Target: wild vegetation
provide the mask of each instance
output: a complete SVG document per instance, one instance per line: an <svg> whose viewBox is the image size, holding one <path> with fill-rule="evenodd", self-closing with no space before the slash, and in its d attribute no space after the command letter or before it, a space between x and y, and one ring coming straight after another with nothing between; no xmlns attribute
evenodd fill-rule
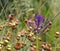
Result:
<svg viewBox="0 0 60 51"><path fill-rule="evenodd" d="M0 0L0 51L60 51L60 22L59 24L60 20L60 0Z"/></svg>

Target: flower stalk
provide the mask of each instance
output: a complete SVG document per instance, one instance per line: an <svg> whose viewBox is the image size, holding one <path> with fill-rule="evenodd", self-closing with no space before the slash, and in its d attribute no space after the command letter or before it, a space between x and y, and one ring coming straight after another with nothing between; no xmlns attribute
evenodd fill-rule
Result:
<svg viewBox="0 0 60 51"><path fill-rule="evenodd" d="M36 51L38 51L38 34L36 37Z"/></svg>

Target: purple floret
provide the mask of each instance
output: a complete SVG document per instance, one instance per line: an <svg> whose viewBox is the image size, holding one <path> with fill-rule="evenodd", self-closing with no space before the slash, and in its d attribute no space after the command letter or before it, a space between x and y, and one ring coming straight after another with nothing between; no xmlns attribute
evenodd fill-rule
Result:
<svg viewBox="0 0 60 51"><path fill-rule="evenodd" d="M36 14L35 17L35 22L37 26L37 27L42 26L42 23L44 23L44 17L39 15L40 14Z"/></svg>

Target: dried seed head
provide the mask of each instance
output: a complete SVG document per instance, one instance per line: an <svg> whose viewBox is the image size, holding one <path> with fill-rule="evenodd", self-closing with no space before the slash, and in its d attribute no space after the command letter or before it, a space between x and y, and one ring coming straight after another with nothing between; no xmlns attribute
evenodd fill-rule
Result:
<svg viewBox="0 0 60 51"><path fill-rule="evenodd" d="M19 24L19 23L18 19L16 19L12 21L17 25Z"/></svg>
<svg viewBox="0 0 60 51"><path fill-rule="evenodd" d="M20 35L16 35L19 37L20 37Z"/></svg>
<svg viewBox="0 0 60 51"><path fill-rule="evenodd" d="M10 41L10 37L6 37L6 40Z"/></svg>
<svg viewBox="0 0 60 51"><path fill-rule="evenodd" d="M33 45L33 48L36 49L36 47L37 46Z"/></svg>
<svg viewBox="0 0 60 51"><path fill-rule="evenodd" d="M14 18L14 15L13 14L9 14L10 21L11 20L15 19Z"/></svg>
<svg viewBox="0 0 60 51"><path fill-rule="evenodd" d="M47 32L49 31L49 28L48 28L44 31Z"/></svg>
<svg viewBox="0 0 60 51"><path fill-rule="evenodd" d="M58 32L57 31L55 37L58 38L60 37L60 33Z"/></svg>
<svg viewBox="0 0 60 51"><path fill-rule="evenodd" d="M58 32L55 33L58 35L60 34L59 32Z"/></svg>
<svg viewBox="0 0 60 51"><path fill-rule="evenodd" d="M42 48L46 50L46 45L42 44Z"/></svg>
<svg viewBox="0 0 60 51"><path fill-rule="evenodd" d="M8 40L3 41L6 43L8 43Z"/></svg>
<svg viewBox="0 0 60 51"><path fill-rule="evenodd" d="M33 44L30 44L31 47L33 47Z"/></svg>
<svg viewBox="0 0 60 51"><path fill-rule="evenodd" d="M35 27L34 30L35 31L38 29Z"/></svg>
<svg viewBox="0 0 60 51"><path fill-rule="evenodd" d="M35 42L36 40L36 38L34 37L28 37L28 38L31 42Z"/></svg>
<svg viewBox="0 0 60 51"><path fill-rule="evenodd" d="M48 24L48 25L52 25L52 24L51 20Z"/></svg>
<svg viewBox="0 0 60 51"><path fill-rule="evenodd" d="M8 40L4 40L3 46L4 45L5 47L8 43Z"/></svg>
<svg viewBox="0 0 60 51"><path fill-rule="evenodd" d="M26 43L25 42L21 42L22 45L25 46L26 46Z"/></svg>
<svg viewBox="0 0 60 51"><path fill-rule="evenodd" d="M49 51L52 51L52 48L50 47Z"/></svg>
<svg viewBox="0 0 60 51"><path fill-rule="evenodd" d="M51 44L47 44L48 47L51 47Z"/></svg>
<svg viewBox="0 0 60 51"><path fill-rule="evenodd" d="M21 37L24 37L25 33L24 32L20 32Z"/></svg>
<svg viewBox="0 0 60 51"><path fill-rule="evenodd" d="M47 50L51 50L50 49L47 45L45 49Z"/></svg>
<svg viewBox="0 0 60 51"><path fill-rule="evenodd" d="M26 25L28 21L29 20L25 20Z"/></svg>
<svg viewBox="0 0 60 51"><path fill-rule="evenodd" d="M20 42L16 42L18 43L15 43L14 47L16 50L20 50L23 46Z"/></svg>
<svg viewBox="0 0 60 51"><path fill-rule="evenodd" d="M1 47L2 47L1 43L0 46Z"/></svg>
<svg viewBox="0 0 60 51"><path fill-rule="evenodd" d="M32 37L34 35L30 34L29 33L28 37Z"/></svg>
<svg viewBox="0 0 60 51"><path fill-rule="evenodd" d="M55 35L56 38L59 38L60 36L60 35Z"/></svg>
<svg viewBox="0 0 60 51"><path fill-rule="evenodd" d="M7 45L7 48L11 48L11 45Z"/></svg>
<svg viewBox="0 0 60 51"><path fill-rule="evenodd" d="M32 30L32 27L30 25L29 29Z"/></svg>
<svg viewBox="0 0 60 51"><path fill-rule="evenodd" d="M15 17L14 16L13 14L9 14L9 18L11 17Z"/></svg>
<svg viewBox="0 0 60 51"><path fill-rule="evenodd" d="M0 51L2 51L2 47L0 47Z"/></svg>
<svg viewBox="0 0 60 51"><path fill-rule="evenodd" d="M39 36L38 40L41 41L41 38Z"/></svg>
<svg viewBox="0 0 60 51"><path fill-rule="evenodd" d="M18 40L20 40L20 35L19 35L15 38Z"/></svg>
<svg viewBox="0 0 60 51"><path fill-rule="evenodd" d="M4 26L0 25L0 31L4 28L2 27Z"/></svg>
<svg viewBox="0 0 60 51"><path fill-rule="evenodd" d="M34 41L36 41L36 37L33 37Z"/></svg>
<svg viewBox="0 0 60 51"><path fill-rule="evenodd" d="M28 34L27 30L26 32L25 30L25 34Z"/></svg>
<svg viewBox="0 0 60 51"><path fill-rule="evenodd" d="M36 51L36 49L34 47L30 47L30 51Z"/></svg>
<svg viewBox="0 0 60 51"><path fill-rule="evenodd" d="M13 22L11 23L9 23L10 28L11 27L15 27L15 23Z"/></svg>
<svg viewBox="0 0 60 51"><path fill-rule="evenodd" d="M37 31L38 30L34 31L35 36L37 32Z"/></svg>
<svg viewBox="0 0 60 51"><path fill-rule="evenodd" d="M29 34L32 36L35 34L33 33Z"/></svg>
<svg viewBox="0 0 60 51"><path fill-rule="evenodd" d="M29 20L28 23L31 24L32 22L32 20Z"/></svg>
<svg viewBox="0 0 60 51"><path fill-rule="evenodd" d="M11 51L11 48L7 48L7 51Z"/></svg>
<svg viewBox="0 0 60 51"><path fill-rule="evenodd" d="M51 44L49 44L43 43L42 46L42 48L48 51L51 51Z"/></svg>
<svg viewBox="0 0 60 51"><path fill-rule="evenodd" d="M32 31L28 28L27 31L28 32Z"/></svg>
<svg viewBox="0 0 60 51"><path fill-rule="evenodd" d="M3 42L0 42L1 45L3 45Z"/></svg>
<svg viewBox="0 0 60 51"><path fill-rule="evenodd" d="M42 45L46 45L46 42L42 42Z"/></svg>

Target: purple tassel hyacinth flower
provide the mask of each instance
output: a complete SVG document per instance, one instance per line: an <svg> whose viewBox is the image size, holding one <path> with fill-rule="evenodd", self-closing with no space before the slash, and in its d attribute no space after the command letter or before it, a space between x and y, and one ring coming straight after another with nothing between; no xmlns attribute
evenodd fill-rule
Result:
<svg viewBox="0 0 60 51"><path fill-rule="evenodd" d="M27 27L29 27L27 28L32 27L33 28L33 32L37 32L39 35L40 30L44 27L44 16L38 15L40 14L35 14L34 18L33 20L31 15L28 19ZM35 29L36 29L36 30L35 31Z"/></svg>
<svg viewBox="0 0 60 51"><path fill-rule="evenodd" d="M35 21L37 28L42 28L42 24L44 23L44 17L38 14L35 14Z"/></svg>

